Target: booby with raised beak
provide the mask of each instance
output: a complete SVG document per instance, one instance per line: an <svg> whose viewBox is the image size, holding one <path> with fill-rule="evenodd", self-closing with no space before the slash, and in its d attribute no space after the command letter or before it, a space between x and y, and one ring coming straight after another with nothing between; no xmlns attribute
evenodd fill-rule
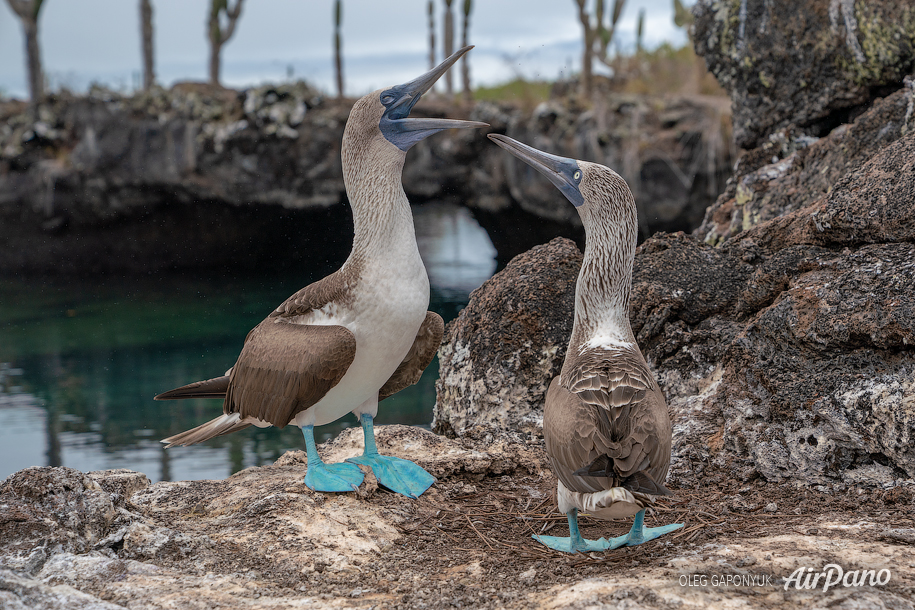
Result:
<svg viewBox="0 0 915 610"><path fill-rule="evenodd" d="M306 486L316 491L337 492L354 491L364 479L357 464L369 465L382 486L410 497L419 497L435 480L429 473L410 461L378 454L372 428L379 401L418 381L440 344L444 326L440 315L427 311L430 293L428 278L417 246L411 210L401 180L406 151L422 139L446 129L486 127L485 123L448 119L412 118L408 116L417 101L458 59L472 48L468 45L416 80L369 94L355 102L345 128L342 144L342 162L345 188L352 207L355 232L352 252L338 271L294 293L248 334L236 363L224 376L190 384L156 396L157 400L192 398L224 398L222 415L204 424L161 441L169 446L194 444L253 425L282 427L292 424L301 427L307 448ZM317 452L313 427L331 422L353 411L364 430L364 454L341 463L325 464Z"/></svg>
<svg viewBox="0 0 915 610"><path fill-rule="evenodd" d="M645 529L644 512L656 496L671 494L663 485L670 463L672 430L665 399L637 344L629 323L630 288L638 228L636 206L628 185L618 174L603 165L551 155L499 134L488 134L492 141L546 176L576 207L586 231L586 248L576 288L573 328L561 374L552 380L545 400L543 429L547 453L558 480L558 509L567 515L570 537L533 536L552 549L568 552L587 552L637 545L682 527L682 523ZM585 540L579 532L577 515L580 509L602 519L636 517L629 534L611 539Z"/></svg>

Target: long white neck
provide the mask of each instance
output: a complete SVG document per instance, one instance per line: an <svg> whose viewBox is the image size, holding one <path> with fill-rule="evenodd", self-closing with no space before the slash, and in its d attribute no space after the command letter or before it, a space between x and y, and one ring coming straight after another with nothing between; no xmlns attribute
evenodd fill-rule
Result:
<svg viewBox="0 0 915 610"><path fill-rule="evenodd" d="M576 288L576 297L573 329L568 350L578 349L587 342L604 337L611 342L635 342L629 321L630 293L633 263L636 244L635 235L625 223L588 223L588 219L583 219L589 224L583 262Z"/></svg>
<svg viewBox="0 0 915 610"><path fill-rule="evenodd" d="M343 165L344 182L353 212L355 234L351 260L377 261L414 255L418 257L412 214L401 180L405 153L376 140L366 148L359 150L348 150L344 146Z"/></svg>

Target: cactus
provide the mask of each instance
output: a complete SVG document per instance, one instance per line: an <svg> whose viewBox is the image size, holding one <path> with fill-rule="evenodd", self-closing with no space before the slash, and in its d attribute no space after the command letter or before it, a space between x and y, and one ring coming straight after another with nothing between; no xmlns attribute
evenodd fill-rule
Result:
<svg viewBox="0 0 915 610"><path fill-rule="evenodd" d="M593 18L586 7L587 0L575 0L578 7L579 20L583 28L584 40L581 86L582 95L590 98L592 87L592 62L595 57L607 66L612 66L609 50L615 34L616 28L625 5L625 0L614 0L610 15L608 17L608 24L604 24L604 0L596 0Z"/></svg>
<svg viewBox="0 0 915 610"><path fill-rule="evenodd" d="M469 54L465 54L461 60L462 88L464 97L467 102L472 101L472 94L470 77ZM468 46L469 42L469 26L470 16L472 9L472 0L464 0L463 7L462 40L461 48Z"/></svg>
<svg viewBox="0 0 915 610"><path fill-rule="evenodd" d="M26 41L28 81L30 97L30 102L33 108L44 99L44 79L38 39L38 19L43 0L6 0L12 10L21 20Z"/></svg>
<svg viewBox="0 0 915 610"><path fill-rule="evenodd" d="M219 85L221 52L223 46L231 37L234 33L236 25L241 13L243 0L236 0L235 4L230 9L229 0L211 0L210 11L208 22L208 37L210 44L210 59L209 70L210 82L215 85ZM220 23L224 16L226 23L225 27Z"/></svg>
<svg viewBox="0 0 915 610"><path fill-rule="evenodd" d="M341 32L342 20L342 0L335 0L334 15L335 30L334 43L334 56L337 97L342 98L344 94L343 65L342 64L342 36Z"/></svg>
<svg viewBox="0 0 915 610"><path fill-rule="evenodd" d="M645 13L644 9L640 9L637 22L636 35L636 51L637 55L641 55L643 51L642 41L643 37L643 33L644 19Z"/></svg>
<svg viewBox="0 0 915 610"><path fill-rule="evenodd" d="M427 10L428 12L429 40L429 66L430 70L434 68L436 64L435 57L436 57L435 50L436 43L434 13L434 0L428 0Z"/></svg>
<svg viewBox="0 0 915 610"><path fill-rule="evenodd" d="M674 18L674 22L677 27L689 29L694 20L692 12L682 4L681 0L673 0Z"/></svg>
<svg viewBox="0 0 915 610"><path fill-rule="evenodd" d="M443 34L444 38L444 57L449 57L454 51L454 28L452 6L453 0L443 0L445 5L444 24L444 30ZM453 78L450 70L444 74L446 93L450 98L453 94Z"/></svg>

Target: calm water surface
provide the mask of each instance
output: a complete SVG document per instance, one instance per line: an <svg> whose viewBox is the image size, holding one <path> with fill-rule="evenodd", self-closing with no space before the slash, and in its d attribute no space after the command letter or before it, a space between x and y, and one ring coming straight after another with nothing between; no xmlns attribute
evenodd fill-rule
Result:
<svg viewBox="0 0 915 610"><path fill-rule="evenodd" d="M272 462L287 450L305 448L298 427L250 429L191 447L162 448L158 440L203 423L221 413L220 400L152 401L155 394L190 382L219 375L233 365L248 331L293 292L333 270L325 269L311 277L298 273L275 277L223 279L185 276L112 278L74 281L63 279L0 280L0 480L22 468L39 465L64 465L84 471L123 467L146 473L152 481L221 478L246 467ZM470 293L495 271L495 252L486 234L464 208L435 204L414 208L417 239L433 286L430 308L449 320L466 304ZM430 425L439 363L433 361L419 383L380 403L378 422ZM316 430L321 442L357 423L351 415Z"/></svg>

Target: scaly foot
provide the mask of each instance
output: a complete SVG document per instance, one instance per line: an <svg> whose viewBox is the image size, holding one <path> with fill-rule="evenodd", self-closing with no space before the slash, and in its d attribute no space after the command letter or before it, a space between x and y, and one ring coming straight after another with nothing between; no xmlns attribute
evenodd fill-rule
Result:
<svg viewBox="0 0 915 610"><path fill-rule="evenodd" d="M363 481L364 475L358 467L352 464L341 463L325 464L321 459L317 451L313 431L313 426L303 426L302 431L306 442L307 460L307 471L304 482L311 490L325 492L351 492L357 490Z"/></svg>
<svg viewBox="0 0 915 610"><path fill-rule="evenodd" d="M533 535L532 537L546 546L555 550L571 553L584 553L596 551L603 551L610 548L610 543L604 537L597 540L588 540L583 538L580 533L577 520L577 509L572 509L567 515L570 533L570 537L562 537Z"/></svg>
<svg viewBox="0 0 915 610"><path fill-rule="evenodd" d="M375 444L372 417L367 414L361 414L360 421L364 434L365 451L362 456L347 458L347 462L368 465L372 470L381 485L392 491L413 498L417 498L423 493L435 482L435 478L419 466L411 461L391 456L380 455Z"/></svg>
<svg viewBox="0 0 915 610"><path fill-rule="evenodd" d="M644 528L644 516L645 510L643 509L636 514L634 522L629 533L625 535L611 539L609 548L614 549L624 546L635 546L654 539L683 527L683 524L674 524L652 528Z"/></svg>
<svg viewBox="0 0 915 610"><path fill-rule="evenodd" d="M320 461L309 464L304 480L306 486L315 491L326 492L355 492L364 480L364 475L358 467L352 464L340 463L326 464Z"/></svg>

